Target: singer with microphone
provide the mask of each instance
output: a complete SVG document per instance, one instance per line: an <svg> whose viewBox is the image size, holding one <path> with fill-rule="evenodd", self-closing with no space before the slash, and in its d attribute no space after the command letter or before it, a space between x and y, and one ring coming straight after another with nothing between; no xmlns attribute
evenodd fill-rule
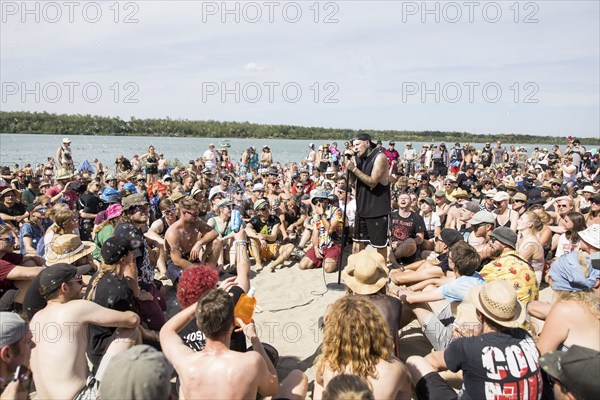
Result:
<svg viewBox="0 0 600 400"><path fill-rule="evenodd" d="M389 172L388 162L383 149L375 146L371 139L371 136L365 133L359 133L353 141L352 148L345 151L346 159L346 167L349 172L350 182L355 182L356 192L356 208L355 227L353 237L353 253L357 253L370 244L386 259L388 258L387 250L389 235L389 218L391 207Z"/></svg>

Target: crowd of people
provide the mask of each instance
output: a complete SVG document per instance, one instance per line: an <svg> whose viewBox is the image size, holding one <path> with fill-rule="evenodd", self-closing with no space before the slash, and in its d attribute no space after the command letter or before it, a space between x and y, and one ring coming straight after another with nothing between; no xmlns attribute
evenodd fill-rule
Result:
<svg viewBox="0 0 600 400"><path fill-rule="evenodd" d="M55 156L37 167L2 166L0 172L0 389L3 399L26 399L34 390L38 398L190 398L306 398L310 386L304 371L294 370L281 381L277 373L278 351L258 337L253 321L238 319L236 304L249 292L253 274L276 274L281 268L322 269L328 273L341 272L348 292L323 312L323 335L312 393L314 399L482 399L599 398L600 387L600 150L587 150L578 138L568 137L563 147L525 149L497 144L424 145L418 150L409 142L401 154L394 143L374 142L369 134L361 132L338 148L338 143L310 144L305 159L287 162L278 161L268 145L244 149L238 162L212 144L186 165L173 166L151 144L144 155L120 156L112 163L79 162L65 137ZM402 360L401 329L417 322L434 351ZM445 369L462 373L463 386L457 391L438 373ZM167 319L167 290L176 290L178 313ZM547 287L553 294L551 301L541 301L539 292Z"/></svg>

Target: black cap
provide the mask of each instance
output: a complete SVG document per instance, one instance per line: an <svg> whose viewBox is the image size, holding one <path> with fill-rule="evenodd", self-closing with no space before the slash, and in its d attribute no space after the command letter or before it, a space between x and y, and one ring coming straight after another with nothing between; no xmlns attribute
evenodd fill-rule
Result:
<svg viewBox="0 0 600 400"><path fill-rule="evenodd" d="M60 288L62 284L70 281L73 277L77 275L77 269L73 265L65 263L59 263L46 268L40 273L40 294L46 298Z"/></svg>
<svg viewBox="0 0 600 400"><path fill-rule="evenodd" d="M428 173L423 173L421 176L421 180L429 180L430 177Z"/></svg>
<svg viewBox="0 0 600 400"><path fill-rule="evenodd" d="M539 359L540 366L544 372L558 380L562 386L576 398L596 398L600 397L600 376L598 368L600 361L600 352L592 349L576 345L572 345L568 351L556 351L545 354Z"/></svg>
<svg viewBox="0 0 600 400"><path fill-rule="evenodd" d="M373 149L375 146L375 144L374 144L370 135L366 133L360 133L356 135L357 136L353 139L358 140L369 141L370 143L370 145Z"/></svg>
<svg viewBox="0 0 600 400"><path fill-rule="evenodd" d="M105 263L111 265L116 264L124 258L129 252L137 249L141 243L137 243L139 241L129 240L124 237L117 237L113 236L106 241L103 245L101 249L101 256Z"/></svg>
<svg viewBox="0 0 600 400"><path fill-rule="evenodd" d="M462 234L458 231L454 229L446 228L442 230L440 236L445 245L449 248L453 246L455 244L460 241L464 241L464 238Z"/></svg>

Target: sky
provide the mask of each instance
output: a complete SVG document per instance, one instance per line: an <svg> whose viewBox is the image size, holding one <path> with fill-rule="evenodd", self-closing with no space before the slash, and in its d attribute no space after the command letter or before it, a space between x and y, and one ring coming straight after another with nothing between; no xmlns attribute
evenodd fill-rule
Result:
<svg viewBox="0 0 600 400"><path fill-rule="evenodd" d="M501 133L568 136L600 137L600 1L312 1L98 1L94 2L0 1L1 18L0 33L0 108L4 111L43 111L58 113L129 117L228 121L375 130L457 131L491 135Z"/></svg>

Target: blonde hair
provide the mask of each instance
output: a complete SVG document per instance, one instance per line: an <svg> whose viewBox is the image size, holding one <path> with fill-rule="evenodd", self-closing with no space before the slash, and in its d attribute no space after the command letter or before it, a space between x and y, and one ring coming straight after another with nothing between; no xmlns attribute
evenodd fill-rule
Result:
<svg viewBox="0 0 600 400"><path fill-rule="evenodd" d="M595 318L600 320L600 298L594 292L590 290L591 291L581 291L577 292L567 291L556 291L555 294L557 301L574 301L579 303L590 311L590 312Z"/></svg>
<svg viewBox="0 0 600 400"><path fill-rule="evenodd" d="M102 261L96 277L89 285L90 289L87 294L86 299L92 301L95 293L95 289L97 285L103 276L108 273L113 273L113 272L118 274L123 271L120 270L121 265L119 263L115 264L108 264Z"/></svg>
<svg viewBox="0 0 600 400"><path fill-rule="evenodd" d="M376 366L380 360L390 361L393 356L393 348L392 339L386 322L377 308L369 300L355 296L347 296L335 302L325 325L322 354L314 361L318 371L322 373L326 367L340 374L345 372L348 365L353 374L365 379L370 377L377 378Z"/></svg>
<svg viewBox="0 0 600 400"><path fill-rule="evenodd" d="M48 213L48 218L54 222L52 228L55 233L66 233L64 230L64 224L71 219L73 219L75 215L74 211L69 208L67 204L63 203L59 203L54 205Z"/></svg>

